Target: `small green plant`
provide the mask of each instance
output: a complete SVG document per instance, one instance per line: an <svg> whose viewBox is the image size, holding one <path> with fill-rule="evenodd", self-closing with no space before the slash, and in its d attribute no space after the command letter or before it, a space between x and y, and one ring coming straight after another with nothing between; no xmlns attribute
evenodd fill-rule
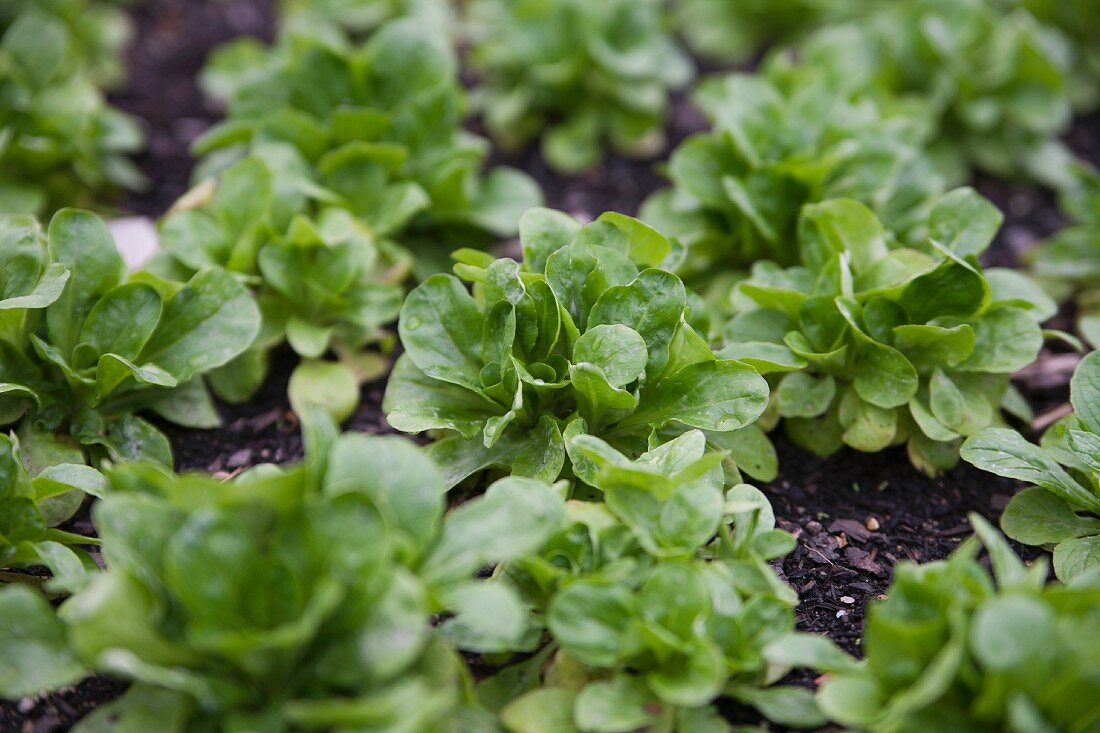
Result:
<svg viewBox="0 0 1100 733"><path fill-rule="evenodd" d="M148 274L129 275L104 223L92 214L65 209L53 217L46 237L33 217L17 215L0 216L0 402L0 424L16 430L27 455L43 455L40 464L97 462L101 456L115 461L144 458L170 465L172 460L168 438L137 413L147 411L188 427L213 427L219 419L200 377L238 356L256 336L260 323L259 310L245 289L225 270L204 269L184 284L165 281Z"/></svg>
<svg viewBox="0 0 1100 733"><path fill-rule="evenodd" d="M469 11L472 34L471 64L483 75L478 92L481 112L492 136L505 147L518 148L534 138L541 138L541 148L548 165L567 173L578 173L593 167L602 161L606 144L627 156L651 156L664 148L664 130L670 91L687 83L693 71L689 58L678 48L666 25L661 3L656 0L474 0Z"/></svg>
<svg viewBox="0 0 1100 733"><path fill-rule="evenodd" d="M1090 0L1004 0L1009 7L1023 7L1042 23L1058 29L1069 39L1073 50L1073 57L1070 67L1069 92L1075 108L1080 111L1092 111L1100 102L1100 48L1093 30L1100 26L1100 5Z"/></svg>
<svg viewBox="0 0 1100 733"><path fill-rule="evenodd" d="M567 215L536 208L521 219L522 264L469 250L457 252L456 273L474 284L473 295L456 276L434 275L410 293L402 308L398 331L405 351L393 369L382 406L392 427L408 432L434 431L439 440L430 450L447 472L449 486L490 466L551 481L569 474L564 438L581 432L598 436L631 456L691 428L704 429L718 444L727 445L759 416L767 402L767 383L748 364L716 358L694 324L702 308L673 273L660 267L676 257L672 242L637 220L610 212L584 227Z"/></svg>
<svg viewBox="0 0 1100 733"><path fill-rule="evenodd" d="M754 266L751 277L735 287L731 303L736 313L726 326L725 347L718 356L746 361L775 381L772 419L782 417L787 434L796 443L820 455L829 455L846 445L866 452L904 443L914 464L931 475L956 464L961 439L1001 421L1001 408L1025 412L1026 404L1010 386L1010 374L1035 360L1044 339L1039 323L1054 313L1055 305L1029 278L1010 270L983 271L976 258L990 243L1000 224L1001 214L971 189L957 189L936 201L927 221L928 237L920 248L898 246L869 208L854 200L840 199L804 206L797 229L800 265L784 269L767 260Z"/></svg>
<svg viewBox="0 0 1100 733"><path fill-rule="evenodd" d="M1054 28L1040 23L1024 8L1005 11L989 0L907 0L880 4L877 10L848 24L826 27L796 47L794 53L805 66L829 69L855 93L886 99L918 97L932 104L938 121L933 151L952 184L969 180L969 165L1002 177L1026 176L1052 186L1065 186L1070 154L1057 138L1067 129L1072 116L1070 74L1072 55L1068 40Z"/></svg>
<svg viewBox="0 0 1100 733"><path fill-rule="evenodd" d="M640 218L683 242L688 250L683 273L693 284L699 279L703 290L711 289L717 273L736 271L762 258L788 266L797 262L796 227L802 206L830 198L849 197L871 206L892 230L907 238L908 230L924 219L930 198L944 190L944 182L922 151L933 129L920 104L883 106L845 92L841 80L816 69L775 64L763 75L735 74L706 81L695 92L695 102L713 122L713 130L690 137L673 152L667 170L674 186L653 195L644 203Z"/></svg>
<svg viewBox="0 0 1100 733"><path fill-rule="evenodd" d="M1100 483L1097 479L1097 468L1100 464L1100 353L1094 352L1081 362L1071 382L1071 399L1075 413L1049 429L1038 446L1031 444L1016 432L1004 429L989 429L967 440L961 453L965 460L984 470L1036 485L1014 496L1001 518L1001 527L1009 537L1022 543L1054 548L1054 568L1059 578L1066 581L1100 568Z"/></svg>
<svg viewBox="0 0 1100 733"><path fill-rule="evenodd" d="M462 709L469 706L469 672L452 646L432 628L432 615L444 610L460 621L495 599L474 576L483 565L526 555L547 540L563 521L562 503L547 484L508 477L445 517L444 487L438 470L411 444L395 437L336 436L334 427L311 418L306 463L290 467L258 466L226 484L201 476L178 476L151 464L130 463L107 471L113 489L92 511L108 568L54 611L38 593L20 584L0 590L0 695L15 697L71 684L95 670L134 682L120 699L101 707L76 726L75 731L155 730L170 733L201 730L402 730L417 733L458 730ZM469 623L486 622L475 613Z"/></svg>
<svg viewBox="0 0 1100 733"><path fill-rule="evenodd" d="M397 317L404 282L412 271L422 278L446 265L447 254L459 243L480 247L514 233L519 214L542 199L537 187L525 174L499 167L482 177L487 144L461 129L463 102L453 51L429 30L408 19L381 26L361 48L339 35L289 33L271 50L245 40L218 51L203 75L208 91L227 100L229 117L196 143L195 151L205 156L197 174L200 184L179 202L160 227L166 256L157 270L180 278L210 264L229 268L254 289L264 314L264 328L249 352L210 379L216 394L230 402L246 401L265 380L271 348L285 341L305 360L290 383L293 403L322 402L340 419L349 416L358 403L360 384L385 372L387 360L364 349L381 341L384 351L390 342L381 328ZM336 362L322 359L331 351Z"/></svg>
<svg viewBox="0 0 1100 733"><path fill-rule="evenodd" d="M514 235L519 215L542 200L536 184L524 173L500 166L483 175L489 144L461 128L466 105L453 49L439 35L413 18L390 22L377 30L364 45L356 45L342 36L330 37L302 32L290 34L268 50L249 39L233 43L216 53L203 73L203 85L212 96L225 100L229 116L195 143L194 151L205 158L196 175L201 181L248 154L257 143L279 142L293 146L309 166L306 181L280 180L280 188L311 199L342 205L374 225L398 219L402 243L417 255L418 275L430 274L457 241L482 246L498 237Z"/></svg>
<svg viewBox="0 0 1100 733"><path fill-rule="evenodd" d="M478 684L478 698L513 733L535 733L550 724L563 732L606 733L645 729L658 731L729 730L713 705L718 697L729 697L752 706L778 723L813 728L824 723L807 689L770 685L789 671L781 652L800 639L793 633L796 596L767 563L792 551L795 539L776 527L770 505L761 492L743 483L725 491L725 476L701 431L690 431L633 461L593 435L578 435L568 441L575 465L585 464L587 480L601 492L602 502L569 501L566 524L536 552L498 568L496 583L515 590L527 612L523 647L495 646L490 651L518 651L533 655Z"/></svg>
<svg viewBox="0 0 1100 733"><path fill-rule="evenodd" d="M1095 575L1072 584L1046 583L1048 568L1044 561L1025 566L995 529L975 514L970 517L992 560L993 575L975 559L981 546L972 538L945 561L899 565L886 600L871 607L864 633L864 660L856 670L836 671L818 690L818 705L828 718L850 730L877 733L900 731L1087 731L1095 728L1100 720L1095 700L1100 688L1096 673L1100 660L1100 586Z"/></svg>
<svg viewBox="0 0 1100 733"><path fill-rule="evenodd" d="M49 214L63 206L92 204L97 193L119 188L138 188L144 185L144 178L127 156L140 148L144 140L135 120L107 105L102 87L118 82L122 74L121 52L130 32L126 17L115 7L83 0L7 0L0 9L0 213Z"/></svg>
<svg viewBox="0 0 1100 733"><path fill-rule="evenodd" d="M1076 295L1077 330L1084 339L1094 346L1100 343L1100 172L1081 164L1074 168L1074 184L1063 192L1060 206L1068 215L1072 223L1060 230L1030 253L1032 260L1032 271L1055 294L1066 299Z"/></svg>
<svg viewBox="0 0 1100 733"><path fill-rule="evenodd" d="M98 471L82 464L52 463L41 465L38 461L50 462L54 457L49 455L24 453L14 436L0 436L0 569L45 566L53 576L50 589L77 589L85 579L87 571L97 569L93 559L79 546L99 544L97 540L62 530L58 528L75 514L87 496L102 496L107 482Z"/></svg>

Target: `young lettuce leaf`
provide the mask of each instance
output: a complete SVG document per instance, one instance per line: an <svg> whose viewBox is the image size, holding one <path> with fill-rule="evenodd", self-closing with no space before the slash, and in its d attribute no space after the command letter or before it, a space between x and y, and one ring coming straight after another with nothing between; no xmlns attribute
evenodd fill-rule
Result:
<svg viewBox="0 0 1100 733"><path fill-rule="evenodd" d="M1055 304L1027 277L1008 270L983 271L976 259L996 234L1001 218L996 209L971 189L958 189L936 200L928 219L929 236L920 249L898 246L869 208L851 199L837 199L803 207L798 227L800 265L783 269L767 260L754 265L751 277L735 287L731 303L737 314L727 323L720 357L743 360L769 376L774 385L773 418L783 417L787 434L795 443L820 455L830 455L844 445L871 452L904 443L914 464L931 475L955 465L962 439L1000 421L1003 404L1017 410L1009 375L1036 359L1044 337L1039 322L1054 314Z"/></svg>
<svg viewBox="0 0 1100 733"><path fill-rule="evenodd" d="M238 403L251 397L266 376L270 349L285 341L306 360L292 382L294 403L323 402L340 418L348 416L358 402L359 384L384 372L387 360L364 349L379 342L389 346L381 327L397 318L403 283L411 270L422 276L437 270L456 241L483 246L495 237L513 235L521 212L541 201L537 186L523 174L502 167L482 176L487 144L461 130L463 99L453 51L431 30L410 19L385 24L359 47L341 35L289 31L271 50L245 40L217 52L203 74L206 88L227 102L229 118L198 140L194 150L205 157L197 173L199 185L179 202L160 227L166 255L157 270L178 275L216 264L239 274L255 291L264 315L264 329L250 351L210 380L221 398ZM333 351L339 363L317 361Z"/></svg>
<svg viewBox="0 0 1100 733"><path fill-rule="evenodd" d="M411 292L402 307L399 330L405 353L397 360L382 406L392 427L408 432L435 431L440 440L431 447L432 454L444 467L450 486L489 467L552 481L571 474L563 435L596 435L633 456L692 427L707 431L719 443L753 423L767 404L767 384L748 364L716 357L693 323L700 305L662 264L676 257L670 240L636 220L609 212L587 227L558 212L534 208L521 221L522 264L472 251L457 252L456 273L474 284L473 295L456 276L434 275Z"/></svg>
<svg viewBox="0 0 1100 733"><path fill-rule="evenodd" d="M1039 446L1031 444L1016 432L1005 429L988 429L968 439L962 449L962 457L978 468L1035 485L1014 496L1002 515L1001 527L1009 537L1025 544L1052 547L1055 572L1065 582L1100 568L1100 482L1097 478L1100 461L1100 353L1094 351L1081 362L1071 382L1071 400L1076 413L1048 429Z"/></svg>
<svg viewBox="0 0 1100 733"><path fill-rule="evenodd" d="M101 456L116 461L144 458L171 465L171 451L166 436L136 413L148 411L187 427L214 427L219 419L200 378L242 353L259 332L259 310L245 289L223 269L203 269L184 284L169 282L148 274L126 276L124 264L104 223L90 213L64 209L52 219L46 237L33 217L16 215L0 217L0 261L4 276L0 282L0 424L17 430L27 455L41 455L40 464L96 462Z"/></svg>
<svg viewBox="0 0 1100 733"><path fill-rule="evenodd" d="M779 3L768 0L673 0L678 27L693 50L709 58L721 61L746 62L759 52L776 43L793 41L817 26L852 16L878 0L787 0Z"/></svg>
<svg viewBox="0 0 1100 733"><path fill-rule="evenodd" d="M492 137L507 148L517 148L540 137L542 154L551 167L567 173L578 173L600 164L607 144L623 155L641 157L654 155L663 148L670 91L686 84L693 74L692 64L667 29L660 0L474 0L469 11L472 37L471 64L482 76L478 91L481 111Z"/></svg>
<svg viewBox="0 0 1100 733"><path fill-rule="evenodd" d="M144 138L136 120L107 105L103 89L118 82L122 76L122 51L131 31L126 17L118 8L88 0L7 0L0 7L0 213L47 214L65 206L93 204L97 194L120 188L136 189L146 184L143 176L127 156L141 148Z"/></svg>
<svg viewBox="0 0 1100 733"><path fill-rule="evenodd" d="M1063 192L1061 207L1072 223L1058 231L1029 254L1032 260L1032 272L1043 282L1045 287L1061 299L1076 298L1077 330L1083 339L1093 346L1100 344L1100 171L1081 163L1074 168L1074 184Z"/></svg>

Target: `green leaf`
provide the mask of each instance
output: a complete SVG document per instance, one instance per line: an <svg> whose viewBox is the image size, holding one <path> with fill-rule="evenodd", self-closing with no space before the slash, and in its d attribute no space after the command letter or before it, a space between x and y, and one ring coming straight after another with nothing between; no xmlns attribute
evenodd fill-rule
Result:
<svg viewBox="0 0 1100 733"><path fill-rule="evenodd" d="M305 359L292 372L288 387L288 394L291 405L295 411L302 415L309 404L323 408L339 423L349 419L355 412L359 402L359 384L354 372L342 363L315 359Z"/></svg>
<svg viewBox="0 0 1100 733"><path fill-rule="evenodd" d="M631 284L609 287L597 300L589 316L589 327L601 324L620 324L628 326L641 335L649 351L649 355L646 368L647 378L652 380L662 373L669 360L669 349L687 305L687 298L683 283L673 274L659 270L644 270Z"/></svg>
<svg viewBox="0 0 1100 733"><path fill-rule="evenodd" d="M480 349L483 317L473 299L457 279L446 275L435 275L410 292L401 310L399 333L408 356L420 371L432 378L458 385L475 392L480 391L479 375L483 364Z"/></svg>
<svg viewBox="0 0 1100 733"><path fill-rule="evenodd" d="M1081 517L1061 498L1042 488L1027 488L1014 496L1005 509L1001 519L1001 527L1010 538L1031 545L1055 544L1068 539L1100 534L1100 519Z"/></svg>
<svg viewBox="0 0 1100 733"><path fill-rule="evenodd" d="M337 438L329 452L327 470L324 477L324 492L333 495L352 492L365 494L379 510L386 521L406 534L412 541L412 547L418 554L427 548L441 521L444 507L445 486L440 471L432 461L426 459L424 451L407 440L390 436L367 436L348 432Z"/></svg>
<svg viewBox="0 0 1100 733"><path fill-rule="evenodd" d="M612 387L622 387L634 381L645 371L648 354L645 341L636 331L624 325L599 325L591 328L581 335L574 346L573 359L576 364L588 363L599 367Z"/></svg>
<svg viewBox="0 0 1100 733"><path fill-rule="evenodd" d="M622 428L648 425L661 426L674 422L691 427L722 432L739 429L752 422L761 414L767 405L768 391L767 383L750 367L737 361L719 361L715 360L688 365L674 374L661 380L643 396L638 409L618 425Z"/></svg>
<svg viewBox="0 0 1100 733"><path fill-rule="evenodd" d="M791 632L776 639L765 647L763 654L769 662L791 668L808 668L816 671L831 672L849 672L859 668L858 662L838 647L831 639L820 635L801 632Z"/></svg>
<svg viewBox="0 0 1100 733"><path fill-rule="evenodd" d="M483 566L519 557L540 547L558 528L564 520L564 508L561 500L547 484L527 478L511 477L495 482L482 497L467 502L448 515L440 538L423 562L422 575L428 583L444 584L466 579Z"/></svg>
<svg viewBox="0 0 1100 733"><path fill-rule="evenodd" d="M575 691L559 688L540 688L527 693L513 700L501 710L500 721L510 733L581 733L573 721L574 702L577 695Z"/></svg>
<svg viewBox="0 0 1100 733"><path fill-rule="evenodd" d="M971 356L955 368L960 371L996 373L1011 373L1026 366L1034 361L1042 347L1043 337L1041 328L1025 310L1014 307L996 307L971 324L975 333L975 346Z"/></svg>
<svg viewBox="0 0 1100 733"><path fill-rule="evenodd" d="M73 684L85 676L87 671L68 646L65 627L47 601L39 594L26 586L16 584L0 589L0 694L11 699Z"/></svg>
<svg viewBox="0 0 1100 733"><path fill-rule="evenodd" d="M98 357L112 352L129 360L136 359L156 329L162 313L162 304L159 294L150 286L138 283L130 283L114 288L104 295L90 310L80 332L79 343L88 345Z"/></svg>
<svg viewBox="0 0 1100 733"><path fill-rule="evenodd" d="M197 375L227 363L247 349L259 333L260 313L250 294L225 270L205 270L196 275L170 299L165 302L162 315L156 332L143 349L139 361L154 363L184 383Z"/></svg>
<svg viewBox="0 0 1100 733"><path fill-rule="evenodd" d="M657 721L652 694L641 680L626 674L620 674L609 680L590 683L578 695L575 704L575 721L580 730L595 733L626 733L647 727Z"/></svg>
<svg viewBox="0 0 1100 733"><path fill-rule="evenodd" d="M819 689L815 700L818 707L827 719L843 725L857 728L866 728L872 725L881 713L885 702L884 693L880 691L874 680L862 676L848 675L840 675L826 679Z"/></svg>
<svg viewBox="0 0 1100 733"><path fill-rule="evenodd" d="M499 582L482 581L468 583L457 587L447 592L448 605L454 616L443 623L439 630L442 637L457 648L478 653L500 653L523 648L526 628L526 610L520 597L510 586Z"/></svg>
<svg viewBox="0 0 1100 733"><path fill-rule="evenodd" d="M1010 672L1023 669L1030 663L1042 657L1045 649L1049 644L1049 638L1054 620L1054 614L1049 606L1034 598L1008 596L986 600L975 612L970 638L973 652L980 663L993 672Z"/></svg>
<svg viewBox="0 0 1100 733"><path fill-rule="evenodd" d="M1054 566L1058 579L1067 582L1090 573L1100 566L1100 535L1072 539L1062 542L1054 550Z"/></svg>
<svg viewBox="0 0 1100 733"><path fill-rule="evenodd" d="M783 417L816 417L826 412L835 397L836 385L834 378L827 375L818 377L804 372L794 372L783 376L776 391L779 413Z"/></svg>
<svg viewBox="0 0 1100 733"><path fill-rule="evenodd" d="M176 387L178 383L175 377L154 364L138 365L115 354L105 354L99 361L96 368L96 380L95 399L97 404L105 400L121 388L134 386L125 383L131 379L135 385L168 388Z"/></svg>
<svg viewBox="0 0 1100 733"><path fill-rule="evenodd" d="M544 272L549 255L572 242L581 226L577 220L565 213L545 208L532 208L524 213L519 220L520 241L522 246L524 266L529 272Z"/></svg>
<svg viewBox="0 0 1100 733"><path fill-rule="evenodd" d="M631 622L635 606L635 597L623 586L602 584L595 581L580 580L566 586L554 595L547 612L547 623L552 634L565 650L584 664L600 667L614 667L622 653L623 637Z"/></svg>
<svg viewBox="0 0 1100 733"><path fill-rule="evenodd" d="M806 205L802 209L798 225L798 236L801 262L814 271L819 270L838 253L845 253L851 257L852 267L857 274L863 272L887 255L886 233L877 216L864 204L852 199L833 199L819 203Z"/></svg>
<svg viewBox="0 0 1100 733"><path fill-rule="evenodd" d="M928 216L928 237L960 256L978 255L985 251L993 240L1004 218L999 209L971 188L965 187L950 191L937 199Z"/></svg>
<svg viewBox="0 0 1100 733"><path fill-rule="evenodd" d="M451 428L466 438L472 438L480 433L489 418L504 413L505 409L491 401L482 394L430 376L419 370L409 355L405 354L398 359L388 381L383 401L383 410L391 427L404 432L417 433L427 429Z"/></svg>
<svg viewBox="0 0 1100 733"><path fill-rule="evenodd" d="M48 307L47 314L49 341L64 355L70 355L79 341L79 335L86 316L98 299L119 284L124 271L124 265L108 229L101 219L88 212L66 209L55 215L49 226L49 251L54 261L65 266L71 275L60 298Z"/></svg>
<svg viewBox="0 0 1100 733"><path fill-rule="evenodd" d="M1076 416L1086 430L1093 433L1100 434L1100 352L1093 352L1085 357L1077 367L1070 382L1071 400Z"/></svg>
<svg viewBox="0 0 1100 733"><path fill-rule="evenodd" d="M769 688L758 689L743 687L735 688L734 693L735 697L753 706L768 719L778 724L800 728L812 728L824 725L827 721L815 702L813 694L810 690L801 687L787 686L778 686Z"/></svg>
<svg viewBox="0 0 1100 733"><path fill-rule="evenodd" d="M1100 515L1100 499L1076 481L1043 449L1026 441L1017 433L1011 430L999 428L989 428L969 438L962 447L962 458L980 469L1002 476L1032 483L1049 491L1066 501L1072 506Z"/></svg>

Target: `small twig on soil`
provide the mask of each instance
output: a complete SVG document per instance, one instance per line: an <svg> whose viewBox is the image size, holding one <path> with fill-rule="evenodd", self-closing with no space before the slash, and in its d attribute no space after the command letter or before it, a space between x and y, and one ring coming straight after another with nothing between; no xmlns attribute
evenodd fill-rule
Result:
<svg viewBox="0 0 1100 733"><path fill-rule="evenodd" d="M1014 378L1022 382L1030 389L1047 389L1065 386L1069 381L1078 364L1082 360L1082 355L1077 353L1044 353L1033 363L1014 373Z"/></svg>
<svg viewBox="0 0 1100 733"><path fill-rule="evenodd" d="M1039 432L1043 431L1062 418L1073 412L1073 406L1068 402L1045 412L1039 415L1033 420L1032 427L1034 431Z"/></svg>

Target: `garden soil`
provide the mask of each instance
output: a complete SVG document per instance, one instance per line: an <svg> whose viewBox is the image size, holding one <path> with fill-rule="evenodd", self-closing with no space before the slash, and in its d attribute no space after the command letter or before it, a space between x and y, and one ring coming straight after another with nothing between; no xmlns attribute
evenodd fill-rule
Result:
<svg viewBox="0 0 1100 733"><path fill-rule="evenodd" d="M869 455L845 450L825 460L809 455L776 436L781 470L777 480L761 486L772 501L779 524L798 539L797 549L776 567L802 598L797 614L799 629L827 634L849 652L858 652L866 607L884 595L897 562L923 562L944 558L972 532L966 515L973 510L994 521L1019 485L963 465L934 479L912 468L902 448ZM268 0L150 0L132 11L139 29L130 56L130 84L113 97L114 103L145 121L150 145L138 162L155 184L149 192L124 199L124 209L155 218L189 187L191 170L190 143L220 117L218 108L203 99L194 80L209 50L234 37L248 35L269 41L274 36L272 3ZM295 359L289 350L275 353L271 377L251 403L239 406L220 405L224 427L205 432L162 426L171 438L179 470L207 470L227 476L261 462L285 463L303 456L298 424L286 398L286 384ZM573 179L550 172L535 149L516 154L498 154L494 162L520 167L540 181L549 205L589 220L609 209L635 215L643 199L666 183L654 160L631 161L613 157L597 169ZM1017 266L1033 244L1064 224L1051 193L1032 187L980 177L974 185L1006 213L1006 223L986 259L989 265ZM0 702L0 732L53 733L64 731L98 705L117 697L125 688L124 684L96 677L66 691L36 699ZM1052 349L1021 385L1032 406L1041 412L1064 405L1073 358ZM362 405L346 427L370 433L391 432L380 410L384 380L364 386ZM1100 164L1100 114L1079 120L1066 139L1080 156ZM682 95L677 97L669 126L669 150L687 136L704 128L705 122ZM739 724L761 722L751 711L725 704L722 712ZM1071 314L1062 313L1054 325L1067 327ZM795 675L794 683L813 684L807 675Z"/></svg>

